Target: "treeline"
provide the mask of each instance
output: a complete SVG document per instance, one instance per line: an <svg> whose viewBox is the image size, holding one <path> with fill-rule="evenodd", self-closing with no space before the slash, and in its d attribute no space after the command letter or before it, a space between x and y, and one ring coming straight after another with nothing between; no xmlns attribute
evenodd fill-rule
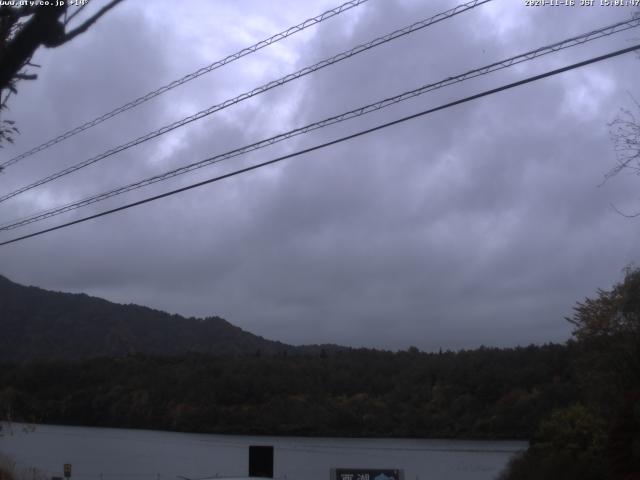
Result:
<svg viewBox="0 0 640 480"><path fill-rule="evenodd" d="M306 355L218 357L196 354L170 358L138 355L115 359L102 358L75 363L0 364L0 412L17 420L41 423L157 429L195 432L292 435L413 437L468 438L528 438L542 419L553 410L571 405L579 398L581 388L575 374L576 345L570 344L507 349L483 348L471 351L423 353L414 348L398 353L362 349Z"/></svg>

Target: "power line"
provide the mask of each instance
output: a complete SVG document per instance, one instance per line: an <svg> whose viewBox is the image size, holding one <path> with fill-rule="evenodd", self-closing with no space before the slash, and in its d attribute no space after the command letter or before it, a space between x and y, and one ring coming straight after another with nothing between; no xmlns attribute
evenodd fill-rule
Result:
<svg viewBox="0 0 640 480"><path fill-rule="evenodd" d="M268 46L284 39L360 5L369 0L351 0L341 5L326 11L297 25L291 27L257 43L213 63L159 88L96 118L72 129L27 151L0 164L0 170L18 162L23 159L48 148L69 138L83 131L93 127L111 118L150 100L179 86Z"/></svg>
<svg viewBox="0 0 640 480"><path fill-rule="evenodd" d="M169 132L231 106L324 68L401 37L415 32L493 0L473 0L466 3L382 36L309 66L263 85L243 94L213 106L133 140L50 175L30 184L9 193L0 196L0 203L27 191L84 168L106 158Z"/></svg>
<svg viewBox="0 0 640 480"><path fill-rule="evenodd" d="M555 52L640 26L640 18L620 22L524 53L437 82L422 86L416 89L331 117L295 129L242 147L126 185L33 215L0 225L0 231L7 231L58 215L149 185L213 164L251 152L288 139L298 135L303 134L379 110L431 91L496 71Z"/></svg>
<svg viewBox="0 0 640 480"><path fill-rule="evenodd" d="M57 230L131 208L209 184L295 157L337 144L395 125L474 100L510 89L578 68L628 53L640 49L640 43L636 45L550 71L492 89L407 116L327 142L247 167L167 192L92 215L9 240L0 243L0 247Z"/></svg>

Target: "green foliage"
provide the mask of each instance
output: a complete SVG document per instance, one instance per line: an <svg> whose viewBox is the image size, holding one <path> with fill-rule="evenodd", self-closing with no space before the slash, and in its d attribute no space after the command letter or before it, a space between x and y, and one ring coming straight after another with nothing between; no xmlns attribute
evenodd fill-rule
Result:
<svg viewBox="0 0 640 480"><path fill-rule="evenodd" d="M499 480L529 480L551 478L560 478L564 480L600 480L605 478L606 466L603 460L606 431L605 422L582 405L577 404L564 409L555 411L541 423L528 450L512 460L506 472L501 476Z"/></svg>
<svg viewBox="0 0 640 480"><path fill-rule="evenodd" d="M532 448L543 453L555 454L562 452L577 461L582 457L596 457L601 455L603 451L606 432L606 425L604 421L579 403L563 410L557 410L541 423L534 437Z"/></svg>
<svg viewBox="0 0 640 480"><path fill-rule="evenodd" d="M20 133L13 120L9 120L2 118L5 110L8 110L8 100L11 95L17 93L16 85L20 78L26 76L23 71L20 76L12 78L4 87L7 91L0 87L0 148L3 148L3 142L14 143L14 136ZM0 44L4 47L14 38L16 33L22 26L23 22L19 21L19 17L7 15L5 11L0 17ZM1 57L4 52L0 52L0 59ZM0 167L0 172L2 172L2 167Z"/></svg>
<svg viewBox="0 0 640 480"><path fill-rule="evenodd" d="M568 319L575 327L573 334L578 341L585 341L594 338L617 338L621 335L631 334L637 335L640 330L640 269L626 268L624 280L618 283L609 291L599 290L596 298L592 299L587 298L584 302L579 302L575 308L575 313L573 317Z"/></svg>
<svg viewBox="0 0 640 480"><path fill-rule="evenodd" d="M575 341L568 343L574 350L573 362L581 405L574 405L569 408L555 412L541 423L529 449L522 455L514 459L501 478L505 480L525 480L538 478L589 479L640 479L640 269L627 268L623 279L610 290L599 290L595 298L588 298L576 305L574 316L568 319L574 326Z"/></svg>
<svg viewBox="0 0 640 480"><path fill-rule="evenodd" d="M577 304L574 315L570 320L575 327L574 333L580 353L577 359L576 368L579 373L579 381L586 387L584 399L592 409L611 422L616 421L628 407L629 399L640 396L640 269L627 268L623 281L614 285L610 291L599 290L596 297Z"/></svg>
<svg viewBox="0 0 640 480"><path fill-rule="evenodd" d="M2 144L5 141L10 143L14 143L13 135L19 133L19 131L12 120L6 120L0 118L0 148L4 148ZM4 168L0 167L0 172L2 172ZM3 109L3 105L0 105L0 110Z"/></svg>
<svg viewBox="0 0 640 480"><path fill-rule="evenodd" d="M539 422L551 409L567 406L574 402L576 387L570 367L571 348L559 345L509 349L488 349L432 354L413 351L395 353L371 350L321 351L313 355L302 354L253 355L217 357L199 354L176 357L129 356L117 359L103 358L74 363L0 364L0 408L9 408L17 419L48 423L161 429L199 432L298 435L476 438L521 438L531 435Z"/></svg>

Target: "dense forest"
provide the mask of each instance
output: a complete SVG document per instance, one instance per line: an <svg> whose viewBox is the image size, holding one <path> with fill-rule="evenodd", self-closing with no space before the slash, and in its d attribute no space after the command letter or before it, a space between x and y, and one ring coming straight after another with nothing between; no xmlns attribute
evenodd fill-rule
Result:
<svg viewBox="0 0 640 480"><path fill-rule="evenodd" d="M420 353L415 349L397 353L366 350L300 355L217 357L195 354L173 358L137 356L115 359L95 359L79 363L4 364L0 366L0 409L17 419L35 422L162 429L201 432L307 435L485 438L527 438L545 414L554 408L565 406L576 400L577 385L573 368L574 346L547 345L513 349L490 349L432 354Z"/></svg>

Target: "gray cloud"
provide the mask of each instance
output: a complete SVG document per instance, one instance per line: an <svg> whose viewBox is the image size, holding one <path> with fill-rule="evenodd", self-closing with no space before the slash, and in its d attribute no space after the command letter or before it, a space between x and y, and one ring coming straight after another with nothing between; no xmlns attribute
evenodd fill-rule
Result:
<svg viewBox="0 0 640 480"><path fill-rule="evenodd" d="M83 291L118 301L139 303L186 315L219 315L252 332L291 343L329 342L389 348L455 348L565 340L570 332L562 317L570 314L573 303L618 280L621 268L640 257L637 241L640 223L618 216L608 205L639 206L637 179L622 175L598 188L614 157L606 125L629 100L626 91L634 89L639 60L626 56L490 97L220 183L1 249L2 273L19 282L68 291ZM241 145L400 92L625 18L631 12L612 8L525 8L520 2L497 1L251 100L0 206L2 220L108 188ZM167 14L173 3L124 5L81 39L61 49L40 52L41 79L24 85L11 110L23 130L16 147L5 149L6 158L63 130L331 6L330 2L289 2L281 9L264 2L226 3L193 3ZM7 170L0 178L2 190L13 188L286 73L454 5L450 2L388 2L373 0L364 7L203 78ZM436 92L365 118L341 124L247 156L115 199L63 218L72 218L302 148L517 79L630 44L631 32Z"/></svg>

